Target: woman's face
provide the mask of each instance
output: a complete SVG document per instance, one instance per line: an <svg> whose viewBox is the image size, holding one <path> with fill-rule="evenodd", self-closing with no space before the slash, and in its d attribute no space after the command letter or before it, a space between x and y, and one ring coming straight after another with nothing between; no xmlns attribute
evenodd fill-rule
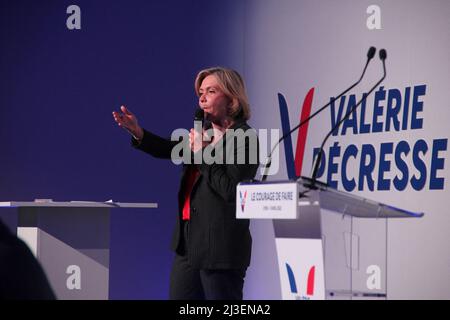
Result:
<svg viewBox="0 0 450 320"><path fill-rule="evenodd" d="M199 89L199 103L200 107L204 110L205 114L205 119L215 123L219 123L224 120L227 116L227 109L230 104L230 100L220 89L219 83L214 75L209 75L203 80Z"/></svg>

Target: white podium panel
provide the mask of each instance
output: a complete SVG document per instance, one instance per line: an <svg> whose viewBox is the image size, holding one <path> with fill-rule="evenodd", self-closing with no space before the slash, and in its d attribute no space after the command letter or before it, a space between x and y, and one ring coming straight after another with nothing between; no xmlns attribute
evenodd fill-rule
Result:
<svg viewBox="0 0 450 320"><path fill-rule="evenodd" d="M284 183L271 184L239 184L237 187L236 199L238 199L236 214L237 218L246 219L261 219L265 218L282 219L296 219L298 214L298 206L296 201L298 190L298 185L295 183Z"/></svg>
<svg viewBox="0 0 450 320"><path fill-rule="evenodd" d="M9 227L12 229L17 228L17 236L25 241L40 262L58 299L109 299L109 268L110 246L110 208L158 208L156 203L74 202L0 202L0 208L14 210L17 217L15 226L10 220Z"/></svg>
<svg viewBox="0 0 450 320"><path fill-rule="evenodd" d="M311 300L316 299L387 299L387 227L388 219L397 218L421 218L424 214L401 209L329 188L320 183L312 185L310 180L301 178L297 181L240 183L237 188L236 218L245 219L272 219L274 230L283 299Z"/></svg>
<svg viewBox="0 0 450 320"><path fill-rule="evenodd" d="M322 241L318 239L279 238L275 239L280 273L282 296L282 300L321 300L325 299L325 285L323 259L323 252ZM294 252L301 252L301 254L291 254Z"/></svg>

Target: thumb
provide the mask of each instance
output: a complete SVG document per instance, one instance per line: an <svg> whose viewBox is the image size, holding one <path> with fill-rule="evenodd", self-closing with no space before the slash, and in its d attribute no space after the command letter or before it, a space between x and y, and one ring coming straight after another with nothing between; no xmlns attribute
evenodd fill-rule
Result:
<svg viewBox="0 0 450 320"><path fill-rule="evenodd" d="M122 112L126 114L127 115L132 115L132 114L126 107L122 105L121 108Z"/></svg>

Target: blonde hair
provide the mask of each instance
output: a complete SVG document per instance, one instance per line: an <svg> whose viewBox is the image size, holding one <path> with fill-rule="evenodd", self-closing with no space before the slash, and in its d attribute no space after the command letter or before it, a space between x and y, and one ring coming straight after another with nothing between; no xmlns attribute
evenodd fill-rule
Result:
<svg viewBox="0 0 450 320"><path fill-rule="evenodd" d="M219 83L220 88L223 92L232 102L232 103L228 110L228 115L235 120L240 119L248 120L250 117L250 107L243 80L240 74L234 70L221 67L214 67L212 68L204 69L197 74L194 85L196 94L199 96L199 90L202 83L205 78L210 75L214 75Z"/></svg>

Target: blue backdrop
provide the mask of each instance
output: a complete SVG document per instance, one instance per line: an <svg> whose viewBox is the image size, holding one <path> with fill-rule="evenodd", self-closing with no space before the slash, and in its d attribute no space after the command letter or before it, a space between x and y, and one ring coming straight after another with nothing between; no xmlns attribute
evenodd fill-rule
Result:
<svg viewBox="0 0 450 320"><path fill-rule="evenodd" d="M111 113L125 103L137 116L142 126L163 136L169 136L174 128L191 128L193 111L197 101L193 88L193 83L196 73L203 68L216 65L225 65L243 72L243 16L242 1L169 0L149 1L41 1L16 1L0 0L0 201L28 201L37 198L50 198L56 201L82 200L103 201L111 199L122 202L158 202L158 210L113 210L111 226L110 295L111 299L167 299L169 276L172 255L169 246L177 208L176 201L180 169L169 161L157 160L131 148L128 134L114 123ZM68 30L66 26L67 6L77 4L81 10L81 30Z"/></svg>

